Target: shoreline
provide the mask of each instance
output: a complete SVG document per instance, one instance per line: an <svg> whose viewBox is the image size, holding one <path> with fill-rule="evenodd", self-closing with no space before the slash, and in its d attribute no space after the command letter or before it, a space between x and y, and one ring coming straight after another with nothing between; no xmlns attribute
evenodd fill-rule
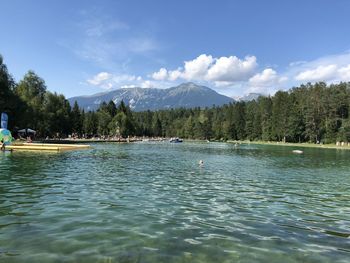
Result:
<svg viewBox="0 0 350 263"><path fill-rule="evenodd" d="M32 142L37 143L44 143L53 144L58 143L63 144L67 144L88 143L110 143L108 142L115 143L130 143L134 142L151 141L165 141L169 139L165 138L160 138L162 137L156 138L152 138L133 137L129 138L111 138L111 139L93 138L88 139L80 138L72 139L74 138L53 139L49 139L35 140Z"/></svg>
<svg viewBox="0 0 350 263"><path fill-rule="evenodd" d="M276 142L256 141L233 141L229 140L228 143L248 144L263 145L277 146L290 147L312 148L325 149L329 149L346 150L350 150L350 146L345 145L343 146L338 145L334 144L323 144L303 143L290 143Z"/></svg>
<svg viewBox="0 0 350 263"><path fill-rule="evenodd" d="M111 139L98 139L94 138L88 139L76 139L68 138L62 139L36 140L32 142L39 143L50 143L48 144L57 143L69 144L86 143L106 143L110 142L115 143L122 143L143 142L141 141L148 142L161 142L168 141L168 138L160 137L156 138L138 137L132 137L128 139L127 138ZM265 145L274 146L293 147L308 148L329 149L346 150L350 150L350 145L348 146L347 144L343 146L334 144L325 144L303 143L288 143L269 141L251 141L245 140L241 141L233 140L222 141L218 140L210 140L210 142L224 142L232 144L234 143L241 144ZM192 142L208 142L207 140L201 139L186 139L183 141Z"/></svg>

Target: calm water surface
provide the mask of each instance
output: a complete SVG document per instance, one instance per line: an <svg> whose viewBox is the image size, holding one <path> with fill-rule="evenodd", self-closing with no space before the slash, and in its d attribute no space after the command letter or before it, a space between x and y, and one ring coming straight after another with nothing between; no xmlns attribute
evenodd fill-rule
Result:
<svg viewBox="0 0 350 263"><path fill-rule="evenodd" d="M350 151L305 149L303 155L292 154L293 148L285 147L242 145L236 148L231 144L186 142L182 144L156 143L113 144L95 144L91 150L67 152L57 154L39 153L0 153L0 262L285 262L350 262ZM204 166L197 165L199 160L204 160Z"/></svg>

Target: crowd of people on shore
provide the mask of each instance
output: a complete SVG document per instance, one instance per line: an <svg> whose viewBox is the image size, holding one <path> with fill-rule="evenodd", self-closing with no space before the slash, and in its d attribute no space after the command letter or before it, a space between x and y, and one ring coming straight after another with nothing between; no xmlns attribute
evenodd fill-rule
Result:
<svg viewBox="0 0 350 263"><path fill-rule="evenodd" d="M62 137L58 136L50 137L46 136L45 141L62 140L86 141L100 141L121 142L126 142L147 141L167 141L168 139L169 138L161 137L153 137L141 136L143 137L137 136L133 136L131 137L129 136L125 138L121 136L97 135L92 136L88 136L84 135L80 136L73 134L66 137Z"/></svg>

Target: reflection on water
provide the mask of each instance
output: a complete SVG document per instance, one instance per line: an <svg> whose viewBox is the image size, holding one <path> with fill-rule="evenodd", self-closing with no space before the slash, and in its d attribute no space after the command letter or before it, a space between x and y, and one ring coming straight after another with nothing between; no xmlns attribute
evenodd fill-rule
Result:
<svg viewBox="0 0 350 263"><path fill-rule="evenodd" d="M0 153L0 262L214 262L347 262L350 257L350 183L349 160L350 152L333 150L304 149L304 155L293 155L288 147L241 145L235 148L232 144L209 143L186 143L180 144L156 143L137 143L133 144L97 144L90 150L55 154L35 153ZM205 161L203 166L198 165L199 160Z"/></svg>

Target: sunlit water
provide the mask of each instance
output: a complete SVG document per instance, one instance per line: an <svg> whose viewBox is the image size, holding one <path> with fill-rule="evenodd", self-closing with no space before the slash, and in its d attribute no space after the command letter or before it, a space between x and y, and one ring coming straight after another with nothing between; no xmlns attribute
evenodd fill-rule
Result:
<svg viewBox="0 0 350 263"><path fill-rule="evenodd" d="M293 148L283 147L223 144L217 143L185 143L179 144L161 143L95 144L91 150L75 151L55 154L41 153L0 153L0 262L284 262L350 262L350 151L305 149L302 155L292 153ZM199 160L205 161L203 166L198 165Z"/></svg>

